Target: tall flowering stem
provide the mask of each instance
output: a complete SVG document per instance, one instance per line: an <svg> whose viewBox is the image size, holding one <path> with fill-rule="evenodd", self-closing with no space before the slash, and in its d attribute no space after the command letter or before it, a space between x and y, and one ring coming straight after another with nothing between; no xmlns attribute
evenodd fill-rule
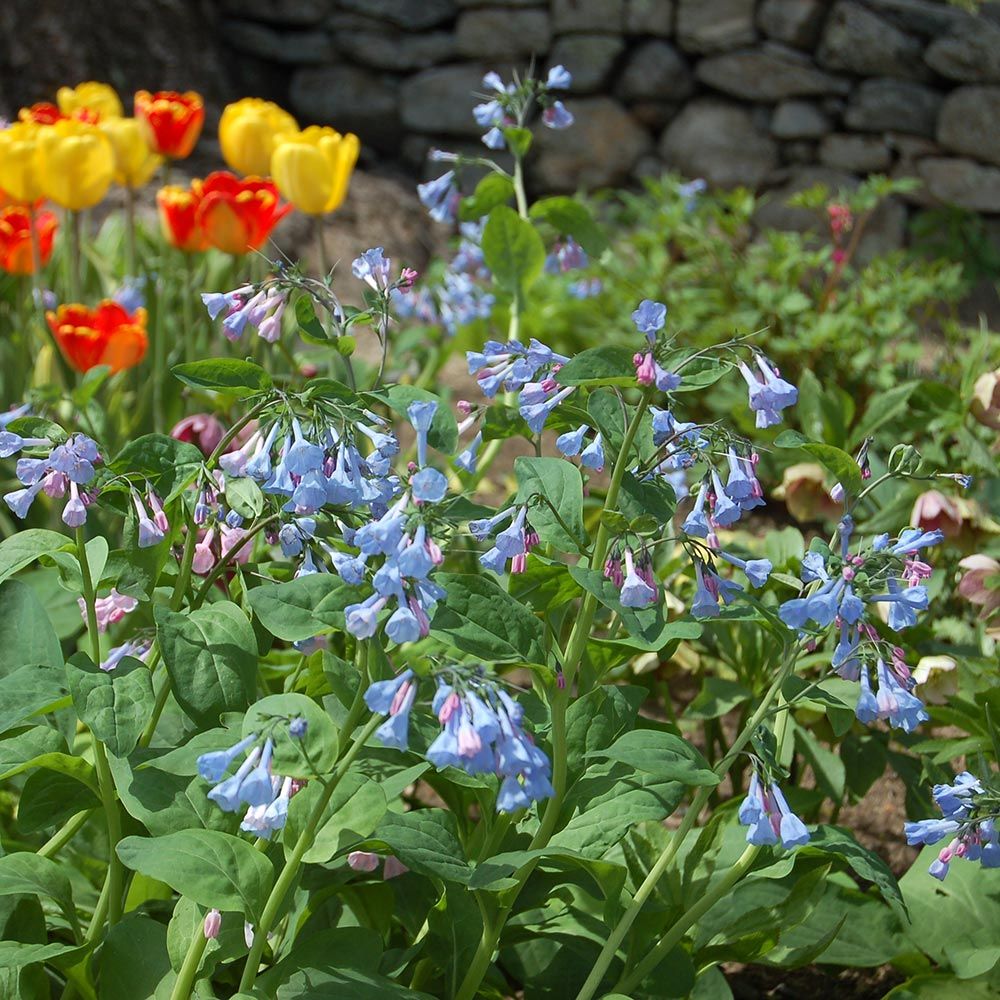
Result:
<svg viewBox="0 0 1000 1000"><path fill-rule="evenodd" d="M121 919L123 898L123 868L116 852L117 845L121 838L121 818L113 781L104 745L95 735L93 739L94 761L98 779L100 796L108 830L108 866L102 900L106 897L107 921L112 926ZM101 664L100 640L96 608L96 592L89 565L84 530L77 527L75 535L83 588L83 597L86 609L87 629L91 645L91 658L95 664ZM99 920L100 903L87 934L87 942L95 941L103 930L103 915Z"/></svg>
<svg viewBox="0 0 1000 1000"><path fill-rule="evenodd" d="M713 790L712 786L702 786L695 795L680 825L636 892L632 902L609 936L576 1000L590 1000L596 993L621 943L661 878L669 868L687 837L696 824L702 810L708 802ZM794 669L800 647L796 645L788 650L769 689L724 758L714 769L720 779L725 776L773 705L779 698L782 687ZM672 943L657 952L656 961L646 967L643 976L673 947L673 934L679 940L687 928L707 907L692 916L687 911L667 933ZM779 748L784 736L788 713L787 705L778 717L775 734ZM748 870L759 849L751 845L740 859ZM723 889L717 886L713 893L717 900L735 884L735 880ZM628 980L634 984L633 975Z"/></svg>
<svg viewBox="0 0 1000 1000"><path fill-rule="evenodd" d="M312 845L317 831L323 819L324 812L338 785L367 741L383 721L380 715L374 714L340 758L332 776L325 782L323 792L318 800L266 902L259 922L254 929L254 938L239 985L239 992L250 992L256 979L268 933L276 920L287 895L293 886L304 856ZM342 729L342 736L346 739L357 725L366 710L364 694L368 686L367 643L358 642L357 663L361 677L358 690Z"/></svg>

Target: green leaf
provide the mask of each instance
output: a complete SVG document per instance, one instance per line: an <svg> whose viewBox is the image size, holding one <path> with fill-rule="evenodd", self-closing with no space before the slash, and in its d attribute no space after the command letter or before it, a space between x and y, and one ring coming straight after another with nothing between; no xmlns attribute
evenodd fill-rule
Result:
<svg viewBox="0 0 1000 1000"><path fill-rule="evenodd" d="M413 401L433 401L439 404L428 432L428 442L431 447L448 456L455 454L458 444L458 434L457 423L447 403L435 394L415 386L405 385L395 385L376 395L384 399L393 411L405 418L407 409Z"/></svg>
<svg viewBox="0 0 1000 1000"><path fill-rule="evenodd" d="M123 839L117 846L118 855L125 867L164 882L177 892L204 906L243 913L250 922L257 922L274 880L274 870L270 861L243 839L217 831L189 829L154 838L133 836Z"/></svg>
<svg viewBox="0 0 1000 1000"><path fill-rule="evenodd" d="M832 473L850 496L857 497L863 488L860 468L852 456L838 448L830 445L811 442L799 432L792 430L787 430L778 435L774 443L776 447L786 449L798 448L815 458Z"/></svg>
<svg viewBox="0 0 1000 1000"><path fill-rule="evenodd" d="M685 717L692 719L711 719L723 716L751 698L753 694L749 689L736 682L712 676L705 676L701 690L685 711Z"/></svg>
<svg viewBox="0 0 1000 1000"><path fill-rule="evenodd" d="M59 550L71 548L73 543L63 534L45 529L28 529L16 533L0 542L0 580L1 582L42 556Z"/></svg>
<svg viewBox="0 0 1000 1000"><path fill-rule="evenodd" d="M503 126L502 131L510 151L517 157L523 159L530 149L533 139L531 131L526 128L515 126Z"/></svg>
<svg viewBox="0 0 1000 1000"><path fill-rule="evenodd" d="M97 807L99 803L97 796L90 786L83 781L81 775L68 769L40 767L29 774L20 790L17 824L22 833L31 833L55 828L76 813ZM92 777L92 766L77 758L68 757L62 762L67 765L77 759L82 767L78 770Z"/></svg>
<svg viewBox="0 0 1000 1000"><path fill-rule="evenodd" d="M34 759L48 753L66 753L67 747L66 740L58 730L46 724L42 724L9 734L0 740L0 780L4 779L14 769L26 766Z"/></svg>
<svg viewBox="0 0 1000 1000"><path fill-rule="evenodd" d="M479 181L472 196L463 198L459 210L459 219L464 222L474 222L486 215L496 206L509 202L514 195L514 188L510 179L502 174L491 171Z"/></svg>
<svg viewBox="0 0 1000 1000"><path fill-rule="evenodd" d="M179 495L195 478L205 459L201 451L194 445L178 441L166 435L153 433L142 436L128 443L109 465L110 470L116 474L141 476L146 479L157 494L167 502Z"/></svg>
<svg viewBox="0 0 1000 1000"><path fill-rule="evenodd" d="M807 849L838 856L851 867L858 876L875 884L886 901L901 918L906 917L906 905L897 880L888 866L877 854L861 846L848 831L830 825L820 825L812 832Z"/></svg>
<svg viewBox="0 0 1000 1000"><path fill-rule="evenodd" d="M619 503L623 514L631 519L647 514L653 516L660 525L668 525L676 510L676 495L671 487L660 478L647 481L640 481L627 471L622 479Z"/></svg>
<svg viewBox="0 0 1000 1000"><path fill-rule="evenodd" d="M163 659L171 679L171 691L181 707L197 725L208 727L217 724L221 712L242 710L247 707L254 694L257 664L257 643L251 624L236 605L223 601L181 615L159 606L155 609L157 636Z"/></svg>
<svg viewBox="0 0 1000 1000"><path fill-rule="evenodd" d="M52 710L66 695L64 667L48 666L23 666L0 678L0 733L5 731L42 712Z"/></svg>
<svg viewBox="0 0 1000 1000"><path fill-rule="evenodd" d="M600 256L609 245L608 241L602 229L596 222L588 209L576 199L564 195L537 200L531 207L529 214L533 219L543 219L563 235L572 236L588 254L595 257Z"/></svg>
<svg viewBox="0 0 1000 1000"><path fill-rule="evenodd" d="M384 843L408 868L420 874L466 884L473 870L465 858L457 834L457 823L452 813L441 809L417 809L403 814L389 813L379 825L370 839Z"/></svg>
<svg viewBox="0 0 1000 1000"><path fill-rule="evenodd" d="M70 881L62 866L48 858L31 853L21 852L0 857L0 895L7 896L25 893L48 897L56 903L72 927L78 928L78 924Z"/></svg>
<svg viewBox="0 0 1000 1000"><path fill-rule="evenodd" d="M544 497L549 503L536 503L529 510L528 519L543 543L550 544L563 551L577 551L582 544L586 544L586 534L583 521L583 485L579 470L571 463L563 459L520 456L515 459L514 469L518 484L517 505L529 503L536 496Z"/></svg>
<svg viewBox="0 0 1000 1000"><path fill-rule="evenodd" d="M852 434L852 440L858 446L883 425L905 411L910 397L920 384L917 380L899 384L885 390L877 392L872 398L856 428Z"/></svg>
<svg viewBox="0 0 1000 1000"><path fill-rule="evenodd" d="M520 661L544 665L545 655L542 647L543 627L538 618L487 577L469 574L437 573L434 580L448 592L445 600L439 603L431 625L432 632L448 640L460 649L486 661Z"/></svg>
<svg viewBox="0 0 1000 1000"><path fill-rule="evenodd" d="M86 952L87 948L58 943L46 944L31 944L14 941L0 941L0 969L7 970L18 968L37 963L47 963L59 958L58 966L65 967L66 963L73 964L72 960Z"/></svg>
<svg viewBox="0 0 1000 1000"><path fill-rule="evenodd" d="M324 811L313 842L301 859L307 863L323 864L352 848L372 835L388 809L385 793L379 783L359 773L348 773L340 782ZM319 782L312 782L292 798L283 839L286 856L290 855L294 849L298 836L308 821L323 790Z"/></svg>
<svg viewBox="0 0 1000 1000"><path fill-rule="evenodd" d="M171 367L171 373L182 383L196 389L220 392L239 399L250 397L271 389L273 384L270 376L264 368L253 362L230 358L208 358L196 361L182 363Z"/></svg>
<svg viewBox="0 0 1000 1000"><path fill-rule="evenodd" d="M544 265L545 251L542 241L533 225L520 217L516 211L505 205L497 205L489 214L483 230L482 247L485 263L493 275L495 282L501 289L518 296L538 278Z"/></svg>
<svg viewBox="0 0 1000 1000"><path fill-rule="evenodd" d="M134 998L154 996L158 984L171 969L167 951L167 929L163 924L144 913L127 913L123 919L109 930L102 943L98 1000L134 1000Z"/></svg>
<svg viewBox="0 0 1000 1000"><path fill-rule="evenodd" d="M563 814L570 817L568 822L550 841L551 848L562 848L594 858L600 857L612 846L618 843L632 826L643 821L660 821L672 814L683 797L686 787L679 782L667 781L650 774L639 772L623 764L614 762L590 767L571 787L565 799Z"/></svg>
<svg viewBox="0 0 1000 1000"><path fill-rule="evenodd" d="M245 714L242 727L243 736L266 731L274 736L274 750L273 765L275 773L301 778L311 778L332 770L337 758L338 732L327 712L313 699L298 693L287 693L268 696L256 702ZM307 723L306 736L301 740L291 737L284 723L275 724L276 719L289 719L301 716Z"/></svg>
<svg viewBox="0 0 1000 1000"><path fill-rule="evenodd" d="M661 731L640 729L625 733L609 747L591 752L587 757L603 757L626 764L634 768L667 780L683 782L687 786L713 786L719 784L720 780L703 756L695 747L679 736Z"/></svg>
<svg viewBox="0 0 1000 1000"><path fill-rule="evenodd" d="M637 384L635 378L635 366L632 359L634 352L625 347L609 345L586 349L574 357L555 374L556 381L562 386L610 386L633 387Z"/></svg>
<svg viewBox="0 0 1000 1000"><path fill-rule="evenodd" d="M317 317L314 304L310 295L302 294L295 300L294 311L296 322L303 339L310 343L329 346L330 337L325 326Z"/></svg>
<svg viewBox="0 0 1000 1000"><path fill-rule="evenodd" d="M322 574L316 573L299 577L285 583L275 584L264 584L247 591L247 599L254 614L264 627L274 636L287 642L294 642L313 637L329 631L332 626L317 617L313 612L323 600L333 594L349 589L353 598L355 590L334 574Z"/></svg>
<svg viewBox="0 0 1000 1000"><path fill-rule="evenodd" d="M225 497L227 505L243 518L252 519L260 515L264 506L264 496L258 484L250 476L245 476L236 478L227 476L225 482Z"/></svg>
<svg viewBox="0 0 1000 1000"><path fill-rule="evenodd" d="M124 657L113 671L105 671L94 664L86 654L77 653L67 663L67 679L70 692L78 716L106 746L110 753L119 757L127 756L135 747L152 713L155 701L149 667L133 657Z"/></svg>
<svg viewBox="0 0 1000 1000"><path fill-rule="evenodd" d="M61 666L63 658L61 646L44 607L31 586L19 580L8 580L0 585L0 605L4 613L0 618L0 677L8 676L27 666L56 668Z"/></svg>

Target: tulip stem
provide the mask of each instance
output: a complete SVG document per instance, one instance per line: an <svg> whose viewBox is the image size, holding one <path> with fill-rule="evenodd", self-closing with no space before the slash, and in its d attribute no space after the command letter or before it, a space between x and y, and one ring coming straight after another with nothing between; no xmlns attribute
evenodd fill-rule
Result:
<svg viewBox="0 0 1000 1000"><path fill-rule="evenodd" d="M68 237L68 277L69 297L72 302L77 303L81 302L81 231L80 212L73 210L67 210L66 226Z"/></svg>
<svg viewBox="0 0 1000 1000"><path fill-rule="evenodd" d="M136 222L135 207L135 190L130 186L125 186L125 217L126 221L125 234L126 263L127 275L132 278L137 276Z"/></svg>
<svg viewBox="0 0 1000 1000"><path fill-rule="evenodd" d="M183 277L181 293L182 297L182 321L184 327L182 339L184 361L191 361L193 352L194 319L192 312L192 298L194 287L192 257L190 253L182 252L183 262Z"/></svg>

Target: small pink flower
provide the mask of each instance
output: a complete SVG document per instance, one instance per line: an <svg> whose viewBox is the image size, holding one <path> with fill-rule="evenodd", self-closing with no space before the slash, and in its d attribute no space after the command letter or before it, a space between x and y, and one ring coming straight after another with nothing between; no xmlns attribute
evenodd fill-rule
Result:
<svg viewBox="0 0 1000 1000"><path fill-rule="evenodd" d="M383 873L383 878L387 880L394 878L409 871L408 867L403 864L399 859L392 855L385 858Z"/></svg>
<svg viewBox="0 0 1000 1000"><path fill-rule="evenodd" d="M656 368L652 353L648 351L646 354L636 353L633 358L633 362L636 368L636 379L639 385L651 385L655 382L656 376Z"/></svg>
<svg viewBox="0 0 1000 1000"><path fill-rule="evenodd" d="M205 938L211 940L217 938L220 932L222 919L219 909L211 909L206 915L203 926Z"/></svg>
<svg viewBox="0 0 1000 1000"><path fill-rule="evenodd" d="M355 871L366 872L372 872L376 870L380 860L378 855L372 852L354 851L349 854L347 859L349 867Z"/></svg>

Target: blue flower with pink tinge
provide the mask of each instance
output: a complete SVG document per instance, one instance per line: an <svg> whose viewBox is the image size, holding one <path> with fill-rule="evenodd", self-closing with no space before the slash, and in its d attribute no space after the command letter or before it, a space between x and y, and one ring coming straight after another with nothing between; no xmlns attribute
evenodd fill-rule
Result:
<svg viewBox="0 0 1000 1000"><path fill-rule="evenodd" d="M790 849L807 844L810 839L810 834L804 823L792 812L776 782L764 784L754 772L745 798L738 811L738 817L741 824L749 827L746 837L748 843L759 846L775 845L780 843L783 848Z"/></svg>

